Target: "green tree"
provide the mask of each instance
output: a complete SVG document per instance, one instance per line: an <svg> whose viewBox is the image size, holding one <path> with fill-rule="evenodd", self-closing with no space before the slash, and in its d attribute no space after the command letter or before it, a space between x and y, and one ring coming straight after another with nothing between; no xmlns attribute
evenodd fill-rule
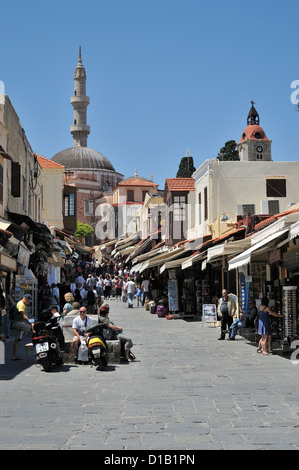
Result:
<svg viewBox="0 0 299 470"><path fill-rule="evenodd" d="M237 148L237 146L235 140L230 140L225 143L224 147L221 148L218 154L217 159L221 161L235 161L240 160L239 158L239 154Z"/></svg>
<svg viewBox="0 0 299 470"><path fill-rule="evenodd" d="M84 241L85 237L89 236L90 235L94 232L94 228L89 225L85 223L81 222L78 221L76 230L75 235L76 238L81 241Z"/></svg>
<svg viewBox="0 0 299 470"><path fill-rule="evenodd" d="M181 160L178 171L176 175L177 178L190 178L195 171L196 169L194 166L193 159L194 158L190 156L186 156L181 159Z"/></svg>

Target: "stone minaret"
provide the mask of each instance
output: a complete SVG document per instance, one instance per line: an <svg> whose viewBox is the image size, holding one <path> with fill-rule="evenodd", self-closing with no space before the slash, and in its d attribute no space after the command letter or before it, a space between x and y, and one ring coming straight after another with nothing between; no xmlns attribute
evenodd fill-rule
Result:
<svg viewBox="0 0 299 470"><path fill-rule="evenodd" d="M90 132L90 126L87 125L87 107L89 104L89 98L86 94L86 74L85 69L82 63L81 52L81 47L79 47L79 56L78 63L75 69L74 80L74 96L71 97L71 103L73 107L74 111L74 124L70 127L70 131L73 137L73 146L87 147L87 138Z"/></svg>

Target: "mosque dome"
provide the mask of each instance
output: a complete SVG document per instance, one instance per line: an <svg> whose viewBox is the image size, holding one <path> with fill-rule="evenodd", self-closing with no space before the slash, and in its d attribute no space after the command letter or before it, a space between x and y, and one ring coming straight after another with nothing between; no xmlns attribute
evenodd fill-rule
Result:
<svg viewBox="0 0 299 470"><path fill-rule="evenodd" d="M87 169L106 170L115 171L115 169L109 160L103 155L99 152L87 147L76 146L63 150L57 153L51 160L62 165L67 169Z"/></svg>

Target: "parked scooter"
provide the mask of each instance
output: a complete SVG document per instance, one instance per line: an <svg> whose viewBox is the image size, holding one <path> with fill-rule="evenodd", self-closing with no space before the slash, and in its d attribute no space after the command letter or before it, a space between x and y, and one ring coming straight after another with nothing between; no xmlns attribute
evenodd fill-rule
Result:
<svg viewBox="0 0 299 470"><path fill-rule="evenodd" d="M62 352L59 343L59 339L62 334L61 328L59 324L60 316L53 316L49 311L48 318L44 317L46 321L38 321L34 323L32 341L36 351L36 359L38 364L41 364L45 372L50 371L54 365L61 365L63 362Z"/></svg>
<svg viewBox="0 0 299 470"><path fill-rule="evenodd" d="M97 367L97 370L104 370L108 363L108 347L103 335L103 328L105 328L105 325L96 325L86 330L87 336L87 341L86 339L88 350L88 356L91 364Z"/></svg>

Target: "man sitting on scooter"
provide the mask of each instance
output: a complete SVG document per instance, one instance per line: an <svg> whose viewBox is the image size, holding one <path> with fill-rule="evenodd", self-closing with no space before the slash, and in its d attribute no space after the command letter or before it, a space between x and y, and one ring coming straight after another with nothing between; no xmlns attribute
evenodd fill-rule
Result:
<svg viewBox="0 0 299 470"><path fill-rule="evenodd" d="M74 359L76 363L77 362L78 354L78 350L81 340L80 336L81 337L85 335L85 331L93 325L93 322L91 318L87 316L87 312L86 307L82 306L79 310L79 316L74 318L73 322L72 327L74 335L75 335L72 341L72 347L74 355Z"/></svg>
<svg viewBox="0 0 299 470"><path fill-rule="evenodd" d="M122 334L123 328L119 326L114 325L108 317L110 308L108 304L105 304L100 307L99 312L99 316L98 318L99 324L103 324L109 328L103 330L103 335L106 340L117 339L121 342L121 354L126 362L132 362L136 357L131 353L130 349L132 348L133 344L132 340L126 336Z"/></svg>

